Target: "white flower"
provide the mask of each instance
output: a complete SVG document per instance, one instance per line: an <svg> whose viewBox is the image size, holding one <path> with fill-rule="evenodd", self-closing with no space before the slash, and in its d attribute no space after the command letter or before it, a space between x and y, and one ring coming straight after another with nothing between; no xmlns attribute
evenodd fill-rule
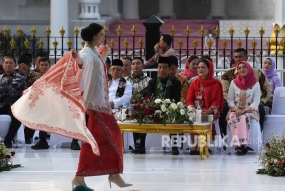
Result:
<svg viewBox="0 0 285 191"><path fill-rule="evenodd" d="M185 110L183 109L181 109L180 112L181 115L185 115Z"/></svg>
<svg viewBox="0 0 285 191"><path fill-rule="evenodd" d="M178 107L183 108L184 106L182 102L178 102L177 105Z"/></svg>
<svg viewBox="0 0 285 191"><path fill-rule="evenodd" d="M165 105L161 105L161 109L164 113L166 110L166 109Z"/></svg>
<svg viewBox="0 0 285 191"><path fill-rule="evenodd" d="M189 116L189 120L192 121L193 120L193 116Z"/></svg>
<svg viewBox="0 0 285 191"><path fill-rule="evenodd" d="M155 103L158 104L162 102L162 100L160 99L155 99Z"/></svg>
<svg viewBox="0 0 285 191"><path fill-rule="evenodd" d="M165 103L171 103L170 99L165 99Z"/></svg>
<svg viewBox="0 0 285 191"><path fill-rule="evenodd" d="M156 110L155 113L156 114L160 114L162 112L160 110Z"/></svg>
<svg viewBox="0 0 285 191"><path fill-rule="evenodd" d="M170 107L174 110L178 109L177 108L177 105L175 103L171 103Z"/></svg>
<svg viewBox="0 0 285 191"><path fill-rule="evenodd" d="M191 106L187 106L188 113L189 112L193 111L192 110L192 107Z"/></svg>

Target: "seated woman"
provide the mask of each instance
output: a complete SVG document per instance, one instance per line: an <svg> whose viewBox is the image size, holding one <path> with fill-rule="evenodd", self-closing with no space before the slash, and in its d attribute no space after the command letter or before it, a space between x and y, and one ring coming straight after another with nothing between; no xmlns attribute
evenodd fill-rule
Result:
<svg viewBox="0 0 285 191"><path fill-rule="evenodd" d="M218 119L220 111L222 113L224 103L223 99L222 86L219 80L218 80L213 77L214 73L214 68L213 64L210 60L206 59L201 59L198 65L198 78L192 82L188 91L186 102L186 106L191 106L194 111L199 107L201 107L203 115L207 115L214 114L214 119ZM191 148L190 155L200 154L199 153L197 146ZM194 136L195 134L190 133Z"/></svg>
<svg viewBox="0 0 285 191"><path fill-rule="evenodd" d="M185 70L182 72L180 72L180 75L185 76L187 79L187 81L191 79L193 77L197 76L197 67L199 62L199 58L195 55L193 55L189 57L186 61L185 66Z"/></svg>
<svg viewBox="0 0 285 191"><path fill-rule="evenodd" d="M236 67L237 67L238 75L231 83L229 88L228 97L227 101L230 108L226 120L227 118L228 127L232 136L234 140L232 140L237 151L237 155L245 155L247 152L247 148L249 133L251 126L251 120L255 120L259 121L259 117L258 106L260 102L260 87L259 83L256 79L252 68L248 62L243 61L238 63Z"/></svg>
<svg viewBox="0 0 285 191"><path fill-rule="evenodd" d="M272 95L270 99L267 101L265 105L271 108L272 108L273 95L274 93L275 88L280 87L282 87L282 84L280 79L275 70L275 64L276 66L274 59L270 57L266 57L263 62L262 67L263 74L265 75L269 82L271 86L272 91Z"/></svg>

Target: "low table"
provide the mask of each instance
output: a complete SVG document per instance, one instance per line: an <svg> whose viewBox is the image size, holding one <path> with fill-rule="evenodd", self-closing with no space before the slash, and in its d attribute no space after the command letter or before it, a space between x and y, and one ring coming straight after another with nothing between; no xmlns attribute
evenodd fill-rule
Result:
<svg viewBox="0 0 285 191"><path fill-rule="evenodd" d="M125 132L146 133L155 133L159 134L166 133L172 134L193 133L197 133L200 135L202 135L205 139L206 144L200 144L200 159L204 161L204 151L205 149L207 159L210 155L209 153L208 146L209 142L212 137L212 124L211 122L207 123L195 123L191 125L187 124L165 124L167 125L150 123L142 124L141 125L135 122L130 122L126 121L124 122L118 122L118 124L121 130L122 134ZM201 140L201 136L200 137Z"/></svg>

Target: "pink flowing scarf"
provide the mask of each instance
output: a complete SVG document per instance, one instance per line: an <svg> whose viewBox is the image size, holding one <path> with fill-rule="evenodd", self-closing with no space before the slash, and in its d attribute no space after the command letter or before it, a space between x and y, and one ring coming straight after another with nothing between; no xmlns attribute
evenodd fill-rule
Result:
<svg viewBox="0 0 285 191"><path fill-rule="evenodd" d="M71 51L66 54L49 70L28 89L24 93L24 95L11 106L13 114L18 120L31 129L54 133L86 142L90 144L95 155L100 155L97 143L93 136L86 126L85 115L85 108L84 101L81 95L76 75L78 68L77 64L71 55L72 55Z"/></svg>

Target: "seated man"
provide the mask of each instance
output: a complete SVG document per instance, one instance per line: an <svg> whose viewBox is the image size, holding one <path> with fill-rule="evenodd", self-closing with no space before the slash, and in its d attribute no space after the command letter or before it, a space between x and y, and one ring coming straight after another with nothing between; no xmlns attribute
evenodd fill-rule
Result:
<svg viewBox="0 0 285 191"><path fill-rule="evenodd" d="M11 55L7 55L3 57L3 60L2 65L5 73L0 75L0 115L1 115L5 114L10 116L11 118L11 122L7 135L5 136L4 143L5 144L7 148L12 148L12 142L17 132L21 125L21 122L16 119L13 114L11 110L11 105L12 105L21 97L23 92L26 88L26 82L25 78L15 72L16 65L16 61L14 57Z"/></svg>
<svg viewBox="0 0 285 191"><path fill-rule="evenodd" d="M131 66L132 70L132 74L128 77L126 77L126 80L130 81L132 85L132 95L130 103L133 104L138 104L140 100L144 99L147 93L147 86L150 79L148 76L144 75L143 70L143 59L140 57L134 57L132 61L132 65ZM146 134L144 133L133 133L134 142L135 148L132 152L136 154L145 154L145 145L142 143L145 143Z"/></svg>
<svg viewBox="0 0 285 191"><path fill-rule="evenodd" d="M35 67L34 71L40 73L39 66L39 60L41 60L43 58L47 58L49 57L45 54L47 53L42 52L38 52L40 53L37 53L34 61Z"/></svg>
<svg viewBox="0 0 285 191"><path fill-rule="evenodd" d="M132 64L132 59L128 57L126 57L122 59L124 69L123 73L123 77L125 78L129 77L132 73L131 74L132 70L131 66Z"/></svg>
<svg viewBox="0 0 285 191"><path fill-rule="evenodd" d="M109 86L108 91L109 89L109 99L112 109L115 109L124 105L129 108L132 91L132 87L131 83L124 78L122 77L123 71L123 63L122 61L118 59L114 59L111 66L110 71L111 77L112 79L108 82Z"/></svg>
<svg viewBox="0 0 285 191"><path fill-rule="evenodd" d="M42 77L48 70L49 70L51 66L50 64L50 60L47 58L41 58L39 61L39 71Z"/></svg>
<svg viewBox="0 0 285 191"><path fill-rule="evenodd" d="M172 47L171 49L172 37L168 34L162 34L162 35L159 42L154 46L155 54L152 58L148 60L146 64L145 63L144 68L157 68L158 64L158 58L161 56L165 57L173 55L175 55L175 51ZM151 77L155 77L157 76L157 72L152 72L152 73Z"/></svg>
<svg viewBox="0 0 285 191"><path fill-rule="evenodd" d="M178 65L178 60L176 56L169 56L171 66L169 75L174 78L180 81L181 83L181 96L180 100L181 102L185 102L186 101L186 97L188 92L188 82L186 77L181 75L177 73Z"/></svg>
<svg viewBox="0 0 285 191"><path fill-rule="evenodd" d="M176 79L169 76L170 68L170 61L169 57L159 57L158 64L158 77L151 79L148 84L147 96L149 97L153 97L162 99L166 99L175 100L176 103L180 101L181 95L181 85L180 81ZM172 145L172 154L174 155L178 155L179 153L178 147Z"/></svg>
<svg viewBox="0 0 285 191"><path fill-rule="evenodd" d="M236 68L235 67L228 70L222 75L222 79L221 81L223 89L224 101L225 99L223 112L219 120L219 125L223 134L226 135L227 131L226 130L227 124L226 117L229 110L229 108L227 102L229 88L231 81L237 77L238 76L238 72ZM261 70L254 68L253 67L253 71L256 78L260 85L261 95L261 97L259 107L259 111L261 131L263 130L263 125L265 116L265 112L264 105L270 98L272 94L271 86ZM234 54L235 64L237 64L242 61L247 61L248 57L247 55L247 51L243 48L239 48L234 51Z"/></svg>

